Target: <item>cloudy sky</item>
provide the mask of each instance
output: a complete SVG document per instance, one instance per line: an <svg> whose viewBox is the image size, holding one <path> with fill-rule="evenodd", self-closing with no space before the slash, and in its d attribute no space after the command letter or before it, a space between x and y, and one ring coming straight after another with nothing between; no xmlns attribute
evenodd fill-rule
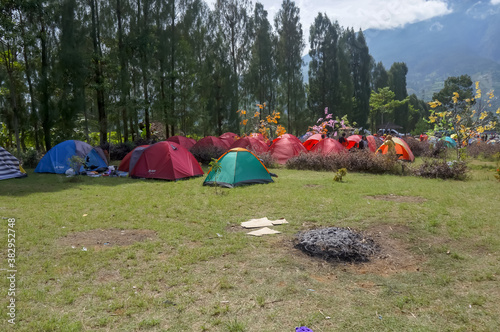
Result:
<svg viewBox="0 0 500 332"><path fill-rule="evenodd" d="M319 12L326 13L331 20L337 20L343 28L352 27L356 32L360 29L364 30L372 28L377 29L391 29L406 26L404 25L423 21L435 17L443 16L452 12L454 3L459 2L455 0L337 0L295 0L296 6L300 8L300 15L304 36L304 40L307 41L309 34L309 28ZM268 11L268 17L270 22L274 25L274 17L280 8L283 0L252 0L253 4L258 1L264 5L264 9ZM484 6L494 6L496 14L500 8L500 0L477 0L477 2L471 6L471 10L476 6L481 6L479 13L486 14L492 14L484 12ZM207 2L212 4L217 0L208 0Z"/></svg>
<svg viewBox="0 0 500 332"><path fill-rule="evenodd" d="M330 19L338 21L341 26L346 27L353 27L357 32L360 28L363 30L372 28L379 29L390 29L404 26L404 25L421 21L451 13L454 0L380 0L376 1L372 0L295 0L296 5L300 8L300 15L302 24L304 30L308 30L310 26L319 12L326 13ZM268 11L270 20L272 19L281 6L282 0L260 0L266 10ZM500 5L500 0L478 0L476 4L482 3L483 5L487 3L494 5Z"/></svg>

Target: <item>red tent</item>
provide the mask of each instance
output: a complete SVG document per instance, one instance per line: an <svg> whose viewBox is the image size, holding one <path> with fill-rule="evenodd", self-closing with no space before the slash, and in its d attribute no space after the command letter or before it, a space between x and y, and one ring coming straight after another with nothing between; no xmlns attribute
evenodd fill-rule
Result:
<svg viewBox="0 0 500 332"><path fill-rule="evenodd" d="M177 143L173 142L161 141L145 149L133 168L129 173L131 177L142 178L149 178L171 180L176 180L196 176L200 176L204 174L198 162L190 152Z"/></svg>
<svg viewBox="0 0 500 332"><path fill-rule="evenodd" d="M243 148L252 151L256 153L264 153L268 151L268 146L262 141L256 138L252 137L244 137L237 140L230 146L230 149L237 148Z"/></svg>
<svg viewBox="0 0 500 332"><path fill-rule="evenodd" d="M305 148L309 151L310 151L312 147L313 147L319 142L323 139L321 134L315 134L311 136L303 143L303 144Z"/></svg>
<svg viewBox="0 0 500 332"><path fill-rule="evenodd" d="M372 135L370 135L366 137L368 142L368 146L371 152L375 152L380 145L382 144L382 140Z"/></svg>
<svg viewBox="0 0 500 332"><path fill-rule="evenodd" d="M310 152L313 153L320 153L323 155L327 155L333 153L338 153L345 152L347 151L345 147L340 143L336 140L331 138L327 138L320 141L315 145L311 148Z"/></svg>
<svg viewBox="0 0 500 332"><path fill-rule="evenodd" d="M277 163L282 164L286 164L287 160L293 157L298 155L302 152L307 152L306 148L302 144L298 139L294 140L293 138L282 138L270 145L269 151L274 159L275 159Z"/></svg>
<svg viewBox="0 0 500 332"><path fill-rule="evenodd" d="M218 137L225 142L228 146L229 148L237 139L238 141L239 137L237 134L231 132L227 132L223 134Z"/></svg>
<svg viewBox="0 0 500 332"><path fill-rule="evenodd" d="M197 148L203 148L213 146L221 148L225 150L227 150L229 146L222 140L220 138L213 136L207 136L197 142L192 148L196 149Z"/></svg>
<svg viewBox="0 0 500 332"><path fill-rule="evenodd" d="M269 144L269 139L265 138L261 133L252 133L247 136L251 137L256 138L260 140L266 144Z"/></svg>
<svg viewBox="0 0 500 332"><path fill-rule="evenodd" d="M133 152L140 148L141 149L143 149L150 146L148 145L142 145L135 148L126 155L122 160L118 168L119 171L128 172L129 172L129 166L131 157L133 154Z"/></svg>
<svg viewBox="0 0 500 332"><path fill-rule="evenodd" d="M174 142L180 145L189 150L196 142L194 139L189 138L182 136L175 135L177 136L172 136L167 139L166 141L169 141Z"/></svg>
<svg viewBox="0 0 500 332"><path fill-rule="evenodd" d="M354 148L352 147L357 147L357 144L361 141L362 137L361 135L352 135L346 138L347 144L346 148L349 149Z"/></svg>
<svg viewBox="0 0 500 332"><path fill-rule="evenodd" d="M302 143L297 137L292 134L287 133L285 134L284 134L280 136L273 140L273 144L274 143L278 141L283 138L287 138L298 141L301 145Z"/></svg>

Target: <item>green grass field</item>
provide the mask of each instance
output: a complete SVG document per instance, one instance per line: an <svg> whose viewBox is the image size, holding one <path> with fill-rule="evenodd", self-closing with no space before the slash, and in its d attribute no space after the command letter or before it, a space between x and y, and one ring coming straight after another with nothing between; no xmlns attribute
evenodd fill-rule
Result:
<svg viewBox="0 0 500 332"><path fill-rule="evenodd" d="M472 165L471 179L467 181L448 181L397 176L348 173L343 183L333 182L334 173L272 169L279 176L274 183L219 190L202 186L203 178L174 182L120 178L74 178L29 172L29 178L0 181L0 217L15 218L16 279L15 284L15 326L8 322L9 286L8 271L2 270L0 330L47 331L294 331L297 326L306 326L315 331L498 331L500 324L500 184L493 176L494 163L476 161ZM382 253L369 263L357 264L331 263L305 255L294 247L294 238L299 231L326 226L346 227L369 234L382 248ZM239 226L242 221L263 217L271 219L284 218L290 223L273 227L283 233L262 237L251 237ZM3 219L1 225L2 269L7 269L8 229L7 219Z"/></svg>

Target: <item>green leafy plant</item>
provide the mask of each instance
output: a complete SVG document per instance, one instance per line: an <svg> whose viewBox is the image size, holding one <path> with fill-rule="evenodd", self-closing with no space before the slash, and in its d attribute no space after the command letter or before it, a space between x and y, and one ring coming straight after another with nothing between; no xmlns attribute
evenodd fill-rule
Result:
<svg viewBox="0 0 500 332"><path fill-rule="evenodd" d="M72 169L74 170L75 174L78 174L81 166L84 164L85 160L84 158L74 155L68 159L69 164Z"/></svg>
<svg viewBox="0 0 500 332"><path fill-rule="evenodd" d="M217 179L222 170L222 167L218 160L214 158L212 158L212 160L209 164L209 165L211 168L211 172L214 172L214 182L215 190L216 194L218 194L218 190L217 187L218 187L217 183Z"/></svg>
<svg viewBox="0 0 500 332"><path fill-rule="evenodd" d="M338 170L334 177L334 181L337 182L342 182L343 178L347 173L347 169L346 168L342 168Z"/></svg>

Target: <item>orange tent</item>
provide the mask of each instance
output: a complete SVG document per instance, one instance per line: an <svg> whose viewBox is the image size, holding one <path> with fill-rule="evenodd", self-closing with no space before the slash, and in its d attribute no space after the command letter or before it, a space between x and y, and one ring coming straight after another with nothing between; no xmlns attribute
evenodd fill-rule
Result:
<svg viewBox="0 0 500 332"><path fill-rule="evenodd" d="M393 136L392 141L394 142L396 153L399 157L398 159L401 160L405 160L413 162L414 160L414 156L411 150L407 144L406 142L399 138ZM387 154L388 150L388 145L384 144L383 144L377 149L376 153L378 153Z"/></svg>

